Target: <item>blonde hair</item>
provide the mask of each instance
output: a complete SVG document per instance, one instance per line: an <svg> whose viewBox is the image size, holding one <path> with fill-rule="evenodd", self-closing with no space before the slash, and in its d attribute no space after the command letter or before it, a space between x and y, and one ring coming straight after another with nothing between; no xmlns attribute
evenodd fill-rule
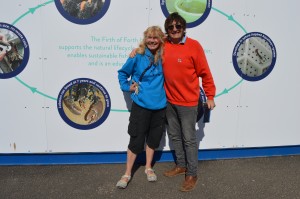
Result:
<svg viewBox="0 0 300 199"><path fill-rule="evenodd" d="M161 59L162 59L163 49L164 42L164 38L165 36L163 32L159 26L150 26L152 27L148 27L144 32L144 37L140 44L139 43L139 47L136 52L140 54L144 54L145 53L146 45L146 41L147 37L151 35L152 36L156 37L160 40L160 44L158 49L155 53L154 58L154 64L157 64L160 58Z"/></svg>

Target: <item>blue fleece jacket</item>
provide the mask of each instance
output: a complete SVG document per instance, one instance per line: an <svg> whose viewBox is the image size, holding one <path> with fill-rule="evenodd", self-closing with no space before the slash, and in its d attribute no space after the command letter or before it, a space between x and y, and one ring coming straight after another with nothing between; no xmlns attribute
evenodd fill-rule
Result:
<svg viewBox="0 0 300 199"><path fill-rule="evenodd" d="M118 76L120 87L122 91L129 92L130 86L133 81L139 83L139 91L137 95L135 92L131 93L131 98L135 103L144 108L155 110L161 109L166 107L167 100L166 99L166 94L164 88L164 80L161 59L156 65L152 64L150 69L146 71L140 83L139 79L144 70L146 69L154 58L151 52L146 48L144 55L138 54L132 58L128 58L126 62L118 72Z"/></svg>

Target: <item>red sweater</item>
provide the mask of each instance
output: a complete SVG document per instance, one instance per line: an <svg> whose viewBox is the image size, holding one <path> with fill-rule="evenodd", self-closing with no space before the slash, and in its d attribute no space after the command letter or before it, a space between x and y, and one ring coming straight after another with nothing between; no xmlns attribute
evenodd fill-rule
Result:
<svg viewBox="0 0 300 199"><path fill-rule="evenodd" d="M203 78L202 79L202 86L208 99L213 99L215 95L216 89L213 78L211 73L202 47L199 42L190 38L186 38L185 43L175 44L166 41L164 49L164 55L163 70L165 78L165 82L164 86L166 91L168 101L173 104L184 106L197 106L200 93L199 86L199 77Z"/></svg>

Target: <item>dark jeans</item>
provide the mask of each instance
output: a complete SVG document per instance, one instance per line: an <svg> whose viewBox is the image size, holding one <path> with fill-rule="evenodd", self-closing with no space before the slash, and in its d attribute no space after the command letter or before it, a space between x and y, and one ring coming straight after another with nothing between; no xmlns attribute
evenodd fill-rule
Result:
<svg viewBox="0 0 300 199"><path fill-rule="evenodd" d="M167 107L166 116L168 124L167 132L172 143L175 151L176 161L177 166L182 167L186 167L187 171L186 175L197 176L198 156L198 150L196 132L195 128L197 116L197 106L190 107L184 106L180 106L168 103Z"/></svg>

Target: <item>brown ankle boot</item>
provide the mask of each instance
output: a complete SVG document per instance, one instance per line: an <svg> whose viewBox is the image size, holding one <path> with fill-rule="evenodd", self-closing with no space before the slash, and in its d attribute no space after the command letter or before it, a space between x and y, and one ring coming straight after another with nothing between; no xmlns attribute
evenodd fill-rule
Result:
<svg viewBox="0 0 300 199"><path fill-rule="evenodd" d="M165 172L164 175L168 177L171 177L183 174L187 173L186 172L186 168L182 167L177 167L178 166L174 167L174 168L170 170Z"/></svg>
<svg viewBox="0 0 300 199"><path fill-rule="evenodd" d="M181 188L180 187L180 191L185 192L192 191L195 187L197 183L198 178L196 177L198 176L187 176L186 175L185 180Z"/></svg>

